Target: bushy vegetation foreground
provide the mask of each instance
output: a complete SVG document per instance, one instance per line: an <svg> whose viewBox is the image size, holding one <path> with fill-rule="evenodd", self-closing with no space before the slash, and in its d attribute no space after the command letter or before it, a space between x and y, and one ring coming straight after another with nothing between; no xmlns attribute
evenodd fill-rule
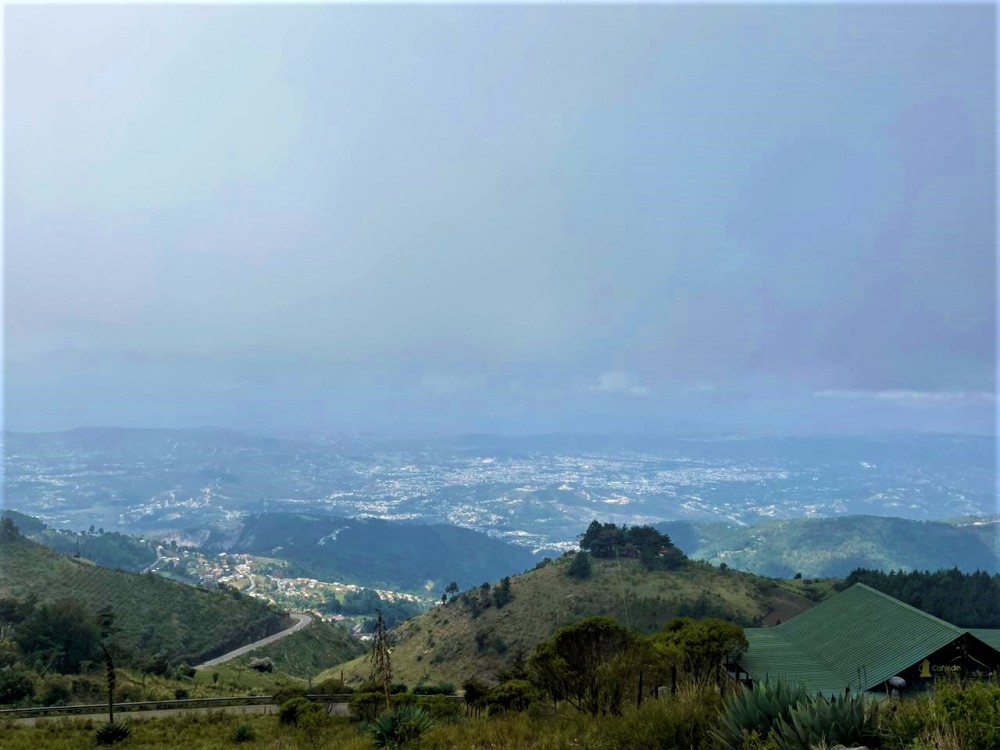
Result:
<svg viewBox="0 0 1000 750"><path fill-rule="evenodd" d="M228 747L314 750L318 748L361 750L392 746L436 750L685 750L689 748L708 750L807 750L831 748L840 742L836 735L814 736L795 728L811 726L804 714L830 716L811 698L799 716L778 715L767 729L748 724L735 735L725 733L726 721L738 713L739 692L724 698L715 688L683 686L674 694L647 701L639 708L627 705L619 716L592 716L564 704L554 708L549 700L536 699L522 710L473 712L465 708L436 716L431 711L418 735L402 746L383 742L387 735L373 724L328 716L320 704L312 714L299 706L295 720L279 714L193 713L178 717L130 721L129 738L117 746L134 750L215 750ZM1000 685L943 683L927 696L878 703L857 701L862 710L853 741L874 750L994 750L1000 746ZM0 723L0 745L7 750L81 750L94 747L99 722L64 719L29 728Z"/></svg>

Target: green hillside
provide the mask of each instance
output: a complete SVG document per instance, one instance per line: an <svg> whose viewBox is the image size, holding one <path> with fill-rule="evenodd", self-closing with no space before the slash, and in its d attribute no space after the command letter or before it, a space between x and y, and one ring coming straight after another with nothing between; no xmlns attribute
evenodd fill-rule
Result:
<svg viewBox="0 0 1000 750"><path fill-rule="evenodd" d="M0 533L0 595L24 600L33 595L42 603L76 598L93 613L107 604L113 607L122 646L149 656L163 652L170 661L195 663L278 631L288 624L288 617L258 600L231 592L209 591L170 581L155 575L130 573L100 567L88 561L60 555L24 537Z"/></svg>
<svg viewBox="0 0 1000 750"><path fill-rule="evenodd" d="M309 626L297 632L233 660L231 664L247 666L256 659L270 659L277 671L304 679L366 652L366 647L343 628L320 620L314 620Z"/></svg>
<svg viewBox="0 0 1000 750"><path fill-rule="evenodd" d="M425 524L387 521L372 518L346 519L320 513L273 512L245 517L243 529L229 550L288 560L292 570L301 575L327 580L346 581L366 586L425 593L436 590L439 594L450 581L457 579L461 585L471 585L522 571L532 566L538 559L528 550L468 529L441 524Z"/></svg>
<svg viewBox="0 0 1000 750"><path fill-rule="evenodd" d="M691 557L763 575L789 578L798 572L807 577L844 577L857 568L885 570L932 570L957 567L965 571L1000 572L1000 523L995 519L969 519L952 523L915 521L897 518L870 516L767 521L749 526L709 523L672 522L658 525Z"/></svg>
<svg viewBox="0 0 1000 750"><path fill-rule="evenodd" d="M537 643L551 636L557 628L590 615L609 615L639 630L656 631L674 616L718 616L746 625L785 620L806 609L812 603L790 586L746 574L722 570L692 561L673 571L646 571L638 560L592 560L590 577L580 581L567 575L572 557L563 557L510 580L510 601L501 607L482 605L495 596L493 590L474 589L395 628L392 658L394 676L412 686L422 681L448 681L458 683L472 676L494 681L496 673L520 654L529 656ZM347 680L356 682L367 678L369 671L367 656L342 665ZM323 676L340 676L340 666Z"/></svg>
<svg viewBox="0 0 1000 750"><path fill-rule="evenodd" d="M52 529L40 520L10 509L0 512L0 517L10 517L23 535L59 553L84 558L104 567L136 572L143 570L158 559L153 542L117 532L106 532L102 529L86 532Z"/></svg>

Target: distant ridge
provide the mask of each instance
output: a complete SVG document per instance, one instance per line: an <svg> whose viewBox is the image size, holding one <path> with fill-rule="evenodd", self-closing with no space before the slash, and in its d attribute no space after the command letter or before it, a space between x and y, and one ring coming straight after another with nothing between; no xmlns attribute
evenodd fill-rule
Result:
<svg viewBox="0 0 1000 750"><path fill-rule="evenodd" d="M968 518L950 522L920 521L878 516L849 516L841 517L766 521L744 526L716 523L668 522L656 526L667 534L691 557L767 576L790 577L798 573L806 577L845 577L855 568L887 570L932 570L957 567L966 572L981 570L993 573L1000 572L1000 527L995 518Z"/></svg>

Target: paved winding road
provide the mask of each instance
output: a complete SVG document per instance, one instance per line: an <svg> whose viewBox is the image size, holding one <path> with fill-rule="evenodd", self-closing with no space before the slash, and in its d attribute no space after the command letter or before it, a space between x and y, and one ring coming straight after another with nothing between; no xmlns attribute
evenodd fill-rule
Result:
<svg viewBox="0 0 1000 750"><path fill-rule="evenodd" d="M223 655L204 662L195 667L199 669L215 666L274 642L306 627L312 622L313 618L309 614L293 612L289 614L296 622L292 627L257 641L234 650Z"/></svg>

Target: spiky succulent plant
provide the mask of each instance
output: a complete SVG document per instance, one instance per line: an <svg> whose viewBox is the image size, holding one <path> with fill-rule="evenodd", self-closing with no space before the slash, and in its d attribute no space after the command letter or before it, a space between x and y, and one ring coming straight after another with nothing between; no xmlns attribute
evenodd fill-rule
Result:
<svg viewBox="0 0 1000 750"><path fill-rule="evenodd" d="M769 681L765 680L756 684L752 690L741 690L730 696L725 705L720 721L719 729L712 734L722 750L742 750L746 738L752 735L766 738L779 719L787 719L796 705L809 699L805 691L799 684L791 684L783 680Z"/></svg>

